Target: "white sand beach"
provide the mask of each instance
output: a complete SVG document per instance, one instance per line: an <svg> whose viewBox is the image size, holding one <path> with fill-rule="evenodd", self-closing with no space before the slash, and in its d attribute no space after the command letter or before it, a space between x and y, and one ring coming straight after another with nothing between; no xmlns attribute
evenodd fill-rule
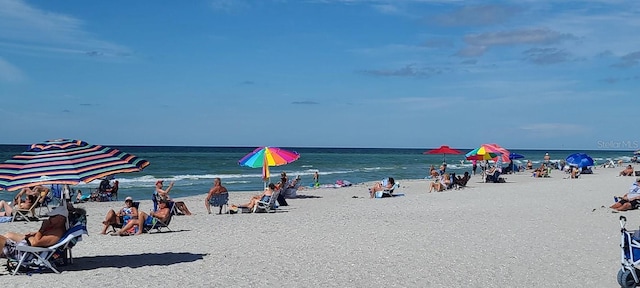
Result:
<svg viewBox="0 0 640 288"><path fill-rule="evenodd" d="M134 285L138 287L188 285L195 287L214 286L252 287L256 286L311 287L364 287L379 286L414 287L616 287L616 274L619 268L619 215L629 218L628 228L640 226L639 211L612 213L608 206L612 204L613 196L625 194L636 177L615 177L621 169L597 168L592 175L583 175L578 179L562 179L568 176L555 169L551 178L533 179L528 172L506 176L508 184L480 183L480 176L474 176L466 189L428 193L428 180L399 180L401 187L396 192L406 196L380 199L368 199L368 183L346 188L299 190L298 194L320 197L288 200L290 206L279 209L278 213L223 215L207 214L203 202L204 196L182 198L195 215L175 217L170 226L174 232L122 237L100 235L101 221L109 208L118 209L123 203L118 202L78 204L89 212L89 234L73 250L75 264L61 268L62 274L45 273L12 277L3 272L0 278L3 283L23 283L31 287L100 285L105 287ZM0 223L0 234L9 231L26 232L38 229L40 223ZM249 193L231 193L231 203L247 202ZM141 211L149 211L152 207L150 200L141 200ZM123 199L127 191L120 191Z"/></svg>

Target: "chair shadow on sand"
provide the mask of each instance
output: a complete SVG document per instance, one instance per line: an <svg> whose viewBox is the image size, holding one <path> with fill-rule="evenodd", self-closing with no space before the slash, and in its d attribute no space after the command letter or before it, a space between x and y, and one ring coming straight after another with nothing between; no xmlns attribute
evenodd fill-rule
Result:
<svg viewBox="0 0 640 288"><path fill-rule="evenodd" d="M162 253L152 253L121 255L105 255L73 258L73 264L64 267L63 271L79 271L92 270L100 268L123 268L127 267L132 268L138 268L146 266L166 266L181 263L194 262L202 259L209 254L197 254L185 252L166 252Z"/></svg>
<svg viewBox="0 0 640 288"><path fill-rule="evenodd" d="M291 198L294 199L311 199L324 198L321 196L309 195L299 194L295 196L297 197L295 198Z"/></svg>

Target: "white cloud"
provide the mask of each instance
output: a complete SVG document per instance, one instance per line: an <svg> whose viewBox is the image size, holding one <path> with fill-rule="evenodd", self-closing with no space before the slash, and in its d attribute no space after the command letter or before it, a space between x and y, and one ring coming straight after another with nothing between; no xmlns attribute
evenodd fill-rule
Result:
<svg viewBox="0 0 640 288"><path fill-rule="evenodd" d="M0 0L0 40L2 44L2 49L20 52L24 49L50 53L64 53L85 54L91 56L126 56L131 54L128 48L123 46L99 39L83 29L84 24L82 20L67 15L46 11L30 6L22 0Z"/></svg>
<svg viewBox="0 0 640 288"><path fill-rule="evenodd" d="M21 70L5 60L1 57L0 58L0 81L7 82L19 82L23 81L25 77L24 76Z"/></svg>

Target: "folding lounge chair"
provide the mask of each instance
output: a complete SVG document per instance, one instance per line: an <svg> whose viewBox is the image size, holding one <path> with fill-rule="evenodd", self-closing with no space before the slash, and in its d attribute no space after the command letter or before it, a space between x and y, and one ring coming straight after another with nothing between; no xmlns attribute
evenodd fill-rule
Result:
<svg viewBox="0 0 640 288"><path fill-rule="evenodd" d="M124 221L123 217L125 216L120 216L120 223L114 223L109 226L112 228L112 232L117 232L117 229L121 229L124 225ZM139 208L140 202L135 201L137 202L133 202L132 206L136 208L137 211L139 211Z"/></svg>
<svg viewBox="0 0 640 288"><path fill-rule="evenodd" d="M386 188L383 190L376 193L376 198L382 198L393 197L394 190L397 188L399 188L399 182L397 182L390 188Z"/></svg>
<svg viewBox="0 0 640 288"><path fill-rule="evenodd" d="M266 213L272 212L276 213L276 202L281 190L275 190L269 199L269 201L258 201L255 206L254 204L253 211L251 211L255 213L258 212L268 212Z"/></svg>
<svg viewBox="0 0 640 288"><path fill-rule="evenodd" d="M27 221L27 222L31 222L31 218L35 218L35 219L39 218L35 215L35 209L39 206L41 198L39 194L38 196L29 209L21 209L17 207L14 210L12 221L13 222L17 220L15 219L23 219ZM29 213L31 216L30 218L28 215Z"/></svg>
<svg viewBox="0 0 640 288"><path fill-rule="evenodd" d="M209 199L209 205L216 207L220 207L219 209L219 213L217 214L222 214L223 207L226 206L226 210L228 211L228 203L229 195L226 191L225 193L222 193L214 195Z"/></svg>
<svg viewBox="0 0 640 288"><path fill-rule="evenodd" d="M85 225L77 225L70 228L54 246L46 247L18 246L16 249L22 253L20 259L13 259L18 261L17 265L14 269L12 275L15 275L20 269L22 267L29 269L40 269L44 268L52 270L56 273L61 273L56 268L54 263L52 263L54 255L61 253L68 254L71 260L71 249L76 242L81 240L83 234L88 234L87 229Z"/></svg>
<svg viewBox="0 0 640 288"><path fill-rule="evenodd" d="M156 230L158 232L162 232L162 229L165 228L169 231L173 231L169 228L169 225L171 221L174 214L175 209L175 203L173 202L168 202L169 207L170 211L169 216L167 220L163 222L156 218L154 224L150 226L146 226L142 227L143 231L147 233L151 233L152 230Z"/></svg>

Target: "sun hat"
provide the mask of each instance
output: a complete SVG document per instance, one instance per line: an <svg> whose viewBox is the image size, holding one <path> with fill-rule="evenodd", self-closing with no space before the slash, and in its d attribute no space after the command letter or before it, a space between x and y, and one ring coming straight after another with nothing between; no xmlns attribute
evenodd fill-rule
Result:
<svg viewBox="0 0 640 288"><path fill-rule="evenodd" d="M133 198L131 196L127 196L125 199L125 203L127 201L133 201Z"/></svg>
<svg viewBox="0 0 640 288"><path fill-rule="evenodd" d="M157 180L155 184L157 185L158 184L162 184L164 180Z"/></svg>

